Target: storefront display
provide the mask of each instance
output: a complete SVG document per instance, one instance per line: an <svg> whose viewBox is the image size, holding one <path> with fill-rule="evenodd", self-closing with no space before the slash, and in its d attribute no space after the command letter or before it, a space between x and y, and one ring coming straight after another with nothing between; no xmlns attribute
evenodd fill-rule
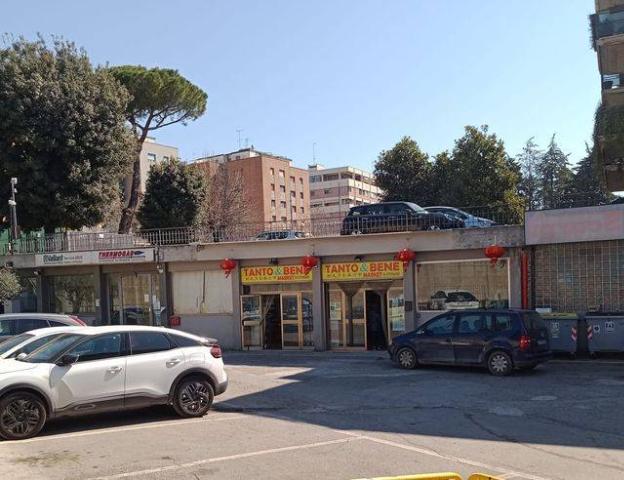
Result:
<svg viewBox="0 0 624 480"><path fill-rule="evenodd" d="M130 274L110 274L108 280L110 299L110 324L141 325L163 325L164 321L160 298L160 284L158 274L154 273L135 273Z"/></svg>
<svg viewBox="0 0 624 480"><path fill-rule="evenodd" d="M492 265L486 260L419 263L417 267L417 283L418 309L422 311L430 311L478 308L509 308L509 294L508 261L504 259Z"/></svg>
<svg viewBox="0 0 624 480"><path fill-rule="evenodd" d="M53 313L58 313L79 315L79 317L90 323L94 322L96 309L95 294L95 281L94 276L90 274L84 275L68 275L50 276L46 277L48 288L49 311Z"/></svg>
<svg viewBox="0 0 624 480"><path fill-rule="evenodd" d="M241 324L244 349L268 349L309 348L313 347L312 280L312 271L306 272L302 265L282 265L278 266L258 266L240 267L243 294L241 298Z"/></svg>

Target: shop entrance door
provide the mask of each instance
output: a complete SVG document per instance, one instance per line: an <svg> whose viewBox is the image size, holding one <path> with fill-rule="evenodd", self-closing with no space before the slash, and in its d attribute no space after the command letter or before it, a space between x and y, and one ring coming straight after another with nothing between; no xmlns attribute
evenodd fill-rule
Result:
<svg viewBox="0 0 624 480"><path fill-rule="evenodd" d="M110 315L111 324L138 325L161 325L160 285L158 275L149 273L110 275L109 281Z"/></svg>
<svg viewBox="0 0 624 480"><path fill-rule="evenodd" d="M280 295L262 295L261 300L264 325L264 349L282 349L281 312Z"/></svg>
<svg viewBox="0 0 624 480"><path fill-rule="evenodd" d="M382 350L386 349L388 344L386 336L385 320L386 322L384 307L385 294L370 290L366 290L366 337L367 348L373 350Z"/></svg>
<svg viewBox="0 0 624 480"><path fill-rule="evenodd" d="M366 349L367 342L366 313L366 297L365 290L358 288L350 288L341 285L341 291L337 290L329 290L329 297L330 341L331 348L335 349Z"/></svg>
<svg viewBox="0 0 624 480"><path fill-rule="evenodd" d="M281 294L282 335L282 347L286 349L289 348L301 348L303 344L302 311L301 306L301 294Z"/></svg>

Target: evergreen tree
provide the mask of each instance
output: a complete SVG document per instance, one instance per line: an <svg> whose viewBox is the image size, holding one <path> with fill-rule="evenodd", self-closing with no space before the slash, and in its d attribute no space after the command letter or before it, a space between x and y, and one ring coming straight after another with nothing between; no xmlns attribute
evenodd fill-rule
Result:
<svg viewBox="0 0 624 480"><path fill-rule="evenodd" d="M177 160L174 159L152 166L146 184L146 192L137 214L138 219L143 229L150 229L174 227L185 227L194 225L197 221L199 212L206 195L206 187L203 174L199 171L197 167L185 165Z"/></svg>
<svg viewBox="0 0 624 480"><path fill-rule="evenodd" d="M520 193L525 200L525 205L528 210L533 210L540 207L538 194L539 188L539 181L537 169L542 153L538 148L537 144L533 140L532 136L526 143L521 152L516 158L521 170L521 179L519 187Z"/></svg>
<svg viewBox="0 0 624 480"><path fill-rule="evenodd" d="M538 183L539 183L537 195L539 206L543 208L550 209L563 208L571 206L572 199L571 196L573 173L569 167L568 154L564 154L558 145L554 133L547 149L543 154L542 154L537 165L537 173L539 177Z"/></svg>
<svg viewBox="0 0 624 480"><path fill-rule="evenodd" d="M432 199L432 169L427 154L421 151L417 143L408 136L404 136L391 150L381 152L375 165L374 174L377 185L385 192L384 201L409 201L424 205L431 205Z"/></svg>
<svg viewBox="0 0 624 480"><path fill-rule="evenodd" d="M434 168L438 176L435 183L441 189L440 194L445 204L458 207L481 207L474 213L487 214L485 207L492 209L492 216L496 216L499 221L509 222L518 221L524 206L518 192L519 176L517 167L506 153L503 142L494 134L489 134L487 126L477 127L467 126L463 137L457 140L450 156L443 154L437 157L437 164Z"/></svg>
<svg viewBox="0 0 624 480"><path fill-rule="evenodd" d="M571 202L573 206L589 206L600 205L608 203L613 199L613 195L608 192L605 186L600 172L595 149L586 144L586 156L576 165L574 176L571 187Z"/></svg>

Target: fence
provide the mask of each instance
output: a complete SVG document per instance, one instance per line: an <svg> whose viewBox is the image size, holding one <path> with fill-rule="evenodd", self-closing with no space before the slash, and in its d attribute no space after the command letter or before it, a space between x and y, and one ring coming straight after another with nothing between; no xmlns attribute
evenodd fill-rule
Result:
<svg viewBox="0 0 624 480"><path fill-rule="evenodd" d="M140 230L130 234L120 234L109 232L69 232L46 234L39 232L21 235L12 245L7 243L0 244L0 255L6 255L10 253L23 254L122 249L172 245L186 245L196 243L212 243L254 241L365 234L371 233L450 229L457 228L485 228L497 225L523 224L524 215L512 212L505 207L476 207L463 209L469 215L453 216L439 212L432 214L418 214L402 212L382 211L375 213L350 216L345 219L335 216L326 216L300 219L289 221L259 222L250 223L233 221L226 223L195 227L183 227L148 230Z"/></svg>

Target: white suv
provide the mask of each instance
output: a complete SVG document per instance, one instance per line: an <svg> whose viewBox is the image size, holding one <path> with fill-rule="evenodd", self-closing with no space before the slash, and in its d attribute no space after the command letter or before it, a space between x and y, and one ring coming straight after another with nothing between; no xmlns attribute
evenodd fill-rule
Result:
<svg viewBox="0 0 624 480"><path fill-rule="evenodd" d="M107 326L78 329L74 332L65 333L26 356L21 355L15 359L7 359L0 362L0 438L16 440L35 436L43 427L47 418L164 404L172 405L176 412L182 417L200 417L207 413L215 397L227 389L227 377L223 365L221 349L216 341L165 328L132 326Z"/></svg>

